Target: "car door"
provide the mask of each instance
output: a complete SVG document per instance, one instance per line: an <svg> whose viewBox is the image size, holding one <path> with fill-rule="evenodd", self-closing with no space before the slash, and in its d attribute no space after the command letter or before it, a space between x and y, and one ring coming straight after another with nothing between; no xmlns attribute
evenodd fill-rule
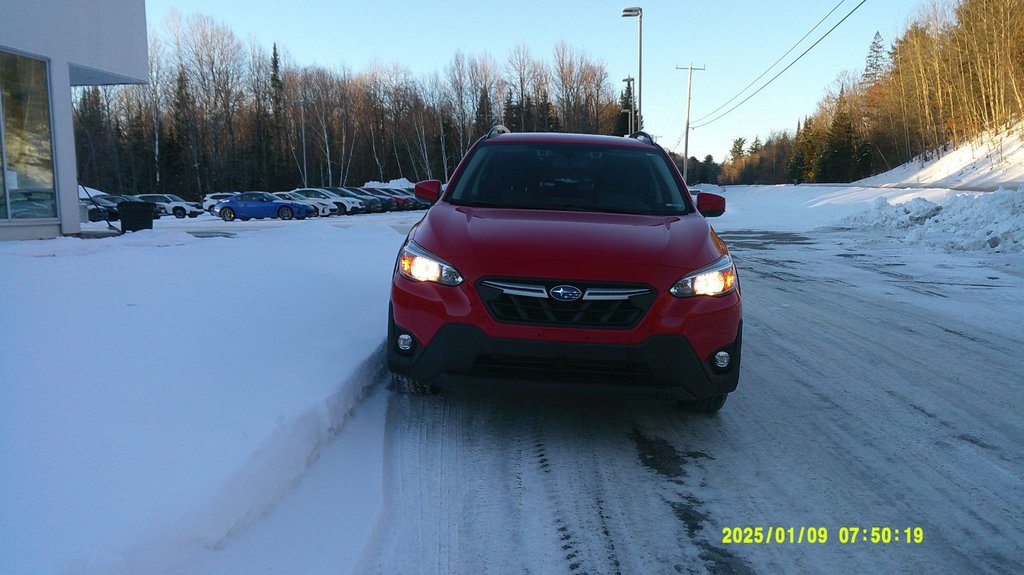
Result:
<svg viewBox="0 0 1024 575"><path fill-rule="evenodd" d="M246 218L258 217L258 203L256 200L258 196L256 194L246 193L238 195L233 202L236 208L236 216Z"/></svg>
<svg viewBox="0 0 1024 575"><path fill-rule="evenodd" d="M278 205L268 194L261 194L260 199L259 197L260 203L259 209L261 215L258 217L271 218L275 218Z"/></svg>

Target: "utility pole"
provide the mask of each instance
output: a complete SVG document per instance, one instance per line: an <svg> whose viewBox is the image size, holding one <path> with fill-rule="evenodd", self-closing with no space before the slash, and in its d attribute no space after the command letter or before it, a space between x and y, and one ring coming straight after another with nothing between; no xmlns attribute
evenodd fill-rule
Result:
<svg viewBox="0 0 1024 575"><path fill-rule="evenodd" d="M307 104L307 100L304 95L300 102L301 131L302 143L303 169L302 180L303 178L303 187L308 187L307 176L306 138L304 110Z"/></svg>
<svg viewBox="0 0 1024 575"><path fill-rule="evenodd" d="M688 80L687 99L685 120L684 143L684 151L683 174L684 184L686 181L689 155L688 154L688 144L690 128L690 106L692 91L692 72L695 70L702 71L706 69L705 67L695 68L691 62L687 68L683 68L677 65L676 70L688 69Z"/></svg>

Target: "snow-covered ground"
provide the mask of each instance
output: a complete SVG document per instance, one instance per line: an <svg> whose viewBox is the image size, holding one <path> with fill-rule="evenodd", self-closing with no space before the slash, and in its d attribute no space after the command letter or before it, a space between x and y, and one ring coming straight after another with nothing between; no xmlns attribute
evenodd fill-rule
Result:
<svg viewBox="0 0 1024 575"><path fill-rule="evenodd" d="M1000 134L980 138L971 144L944 151L940 154L927 154L915 161L895 168L887 172L855 182L855 184L869 186L908 187L941 187L961 190L990 191L1002 187L1014 189L1024 184L1024 121Z"/></svg>
<svg viewBox="0 0 1024 575"><path fill-rule="evenodd" d="M373 549L388 548L391 473L385 455L388 394L382 362L390 274L404 234L419 216L416 212L301 221L223 222L205 215L193 220L158 219L153 230L100 239L64 239L0 243L0 564L1 574L360 573L383 568ZM900 189L905 177L880 190L880 179L857 186L766 186L726 188L727 213L713 223L727 237L744 238L748 230L805 233L827 226L862 239L892 241L904 258L939 262L945 253L971 251L972 266L957 267L956 284L990 284L991 267L1020 271L1024 217L1024 187L961 195L947 187L922 190ZM1024 309L1002 309L1001 326L1024 325ZM961 175L960 182L996 182L996 176ZM543 513L541 497L525 513ZM1007 181L1020 182L1019 173L1006 168ZM1021 477L1000 477L1007 485L1020 485ZM103 224L83 224L87 230L103 230ZM957 306L956 300L937 300L937 305Z"/></svg>

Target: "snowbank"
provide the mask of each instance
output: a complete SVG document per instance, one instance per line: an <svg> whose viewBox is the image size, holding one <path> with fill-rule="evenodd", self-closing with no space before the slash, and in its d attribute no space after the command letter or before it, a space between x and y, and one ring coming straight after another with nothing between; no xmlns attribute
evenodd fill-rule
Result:
<svg viewBox="0 0 1024 575"><path fill-rule="evenodd" d="M871 209L839 220L839 225L855 228L870 227L901 235L904 240L957 251L990 250L996 252L1024 252L1024 185L1015 190L1002 188L994 192L977 195L960 194L940 205L922 198L916 198L904 203L892 205L883 196L877 199Z"/></svg>
<svg viewBox="0 0 1024 575"><path fill-rule="evenodd" d="M401 178L397 179L393 179L386 183L375 181L366 182L362 187L371 188L406 188L410 189L414 187L414 183L405 178Z"/></svg>

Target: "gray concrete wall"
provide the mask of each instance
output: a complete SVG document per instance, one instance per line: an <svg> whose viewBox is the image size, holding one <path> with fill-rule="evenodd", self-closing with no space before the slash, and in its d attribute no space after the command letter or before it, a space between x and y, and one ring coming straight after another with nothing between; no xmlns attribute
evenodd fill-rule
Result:
<svg viewBox="0 0 1024 575"><path fill-rule="evenodd" d="M0 222L0 239L41 238L80 233L81 229L79 217L76 158L72 117L71 85L145 83L148 78L148 45L144 0L5 0L0 16L0 48L49 61L49 67L54 173L58 197L59 220L25 220Z"/></svg>

